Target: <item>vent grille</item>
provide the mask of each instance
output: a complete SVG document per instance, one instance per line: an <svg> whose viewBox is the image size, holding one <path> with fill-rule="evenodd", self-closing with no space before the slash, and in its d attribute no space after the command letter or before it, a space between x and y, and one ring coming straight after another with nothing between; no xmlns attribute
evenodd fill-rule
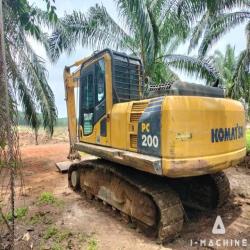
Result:
<svg viewBox="0 0 250 250"><path fill-rule="evenodd" d="M138 122L142 114L143 113L132 113L130 117L130 122Z"/></svg>
<svg viewBox="0 0 250 250"><path fill-rule="evenodd" d="M137 148L137 135L133 134L131 134L130 137L130 147L133 148Z"/></svg>
<svg viewBox="0 0 250 250"><path fill-rule="evenodd" d="M133 103L133 104L130 117L130 122L138 122L140 118L142 113L147 106L148 104L148 102L139 102L137 103Z"/></svg>
<svg viewBox="0 0 250 250"><path fill-rule="evenodd" d="M132 112L143 112L146 107L147 107L148 103L149 102L136 102L138 103L133 103L132 110Z"/></svg>
<svg viewBox="0 0 250 250"><path fill-rule="evenodd" d="M134 102L132 106L130 117L130 123L134 123L133 124L131 124L133 128L137 127L135 128L137 129L132 129L129 136L130 140L130 149L136 151L137 147L137 132L138 122L142 114L148 105L148 101L142 101L138 102Z"/></svg>

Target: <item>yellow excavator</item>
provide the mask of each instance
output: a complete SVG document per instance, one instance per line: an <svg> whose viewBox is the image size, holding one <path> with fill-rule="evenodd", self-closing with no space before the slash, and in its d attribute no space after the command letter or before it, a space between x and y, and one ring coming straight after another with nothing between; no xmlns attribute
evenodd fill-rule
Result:
<svg viewBox="0 0 250 250"><path fill-rule="evenodd" d="M148 235L156 237L161 242L172 239L179 235L182 229L184 217L183 205L199 209L214 209L223 205L229 197L230 187L228 179L222 171L227 168L234 166L244 158L246 152L245 135L245 112L241 103L224 97L224 91L220 88L180 82L174 82L160 86L147 95L152 97L145 98L145 92L143 72L143 65L138 58L106 49L65 68L64 75L70 145L69 159L79 158L79 152L84 152L95 156L95 159L79 161L71 164L68 170L69 187L78 192L85 193L89 199L96 198L120 212L127 221L131 221ZM77 69L71 72L72 68Z"/></svg>

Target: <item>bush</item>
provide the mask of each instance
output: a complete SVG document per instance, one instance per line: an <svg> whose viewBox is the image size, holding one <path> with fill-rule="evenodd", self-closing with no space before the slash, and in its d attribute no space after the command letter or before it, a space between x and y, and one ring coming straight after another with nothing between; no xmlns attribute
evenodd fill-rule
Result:
<svg viewBox="0 0 250 250"><path fill-rule="evenodd" d="M27 215L28 209L27 207L19 207L21 208L17 208L14 213L15 218L17 219L21 219L25 217ZM8 212L6 216L6 219L10 221L14 220L13 219L12 214L11 212Z"/></svg>
<svg viewBox="0 0 250 250"><path fill-rule="evenodd" d="M247 129L246 134L246 139L247 143L246 141L247 145L246 144L247 147L247 152L249 152L250 150L250 129Z"/></svg>
<svg viewBox="0 0 250 250"><path fill-rule="evenodd" d="M88 242L87 250L96 250L97 248L97 241L94 239L90 239Z"/></svg>
<svg viewBox="0 0 250 250"><path fill-rule="evenodd" d="M48 228L45 233L43 237L46 241L47 240L55 236L56 234L57 236L58 230L56 227L52 226Z"/></svg>
<svg viewBox="0 0 250 250"><path fill-rule="evenodd" d="M41 193L40 197L39 195L38 203L44 205L49 204L53 204L57 202L57 200L51 192L44 192L42 193Z"/></svg>

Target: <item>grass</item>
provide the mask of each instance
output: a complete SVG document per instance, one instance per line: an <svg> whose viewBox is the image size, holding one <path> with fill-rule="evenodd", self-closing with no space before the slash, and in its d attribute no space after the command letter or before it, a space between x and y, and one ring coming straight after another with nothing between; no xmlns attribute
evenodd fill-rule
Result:
<svg viewBox="0 0 250 250"><path fill-rule="evenodd" d="M47 241L50 240L49 242L53 242L53 244L50 249L53 250L59 250L64 249L66 248L62 247L65 242L65 241L69 243L69 239L74 236L71 231L67 230L68 229L63 229L53 226L49 226L43 234L43 240ZM92 237L88 239L87 244L86 250L96 250L98 249L97 245L97 241ZM86 242L86 236L81 235L81 237L80 238L78 234L79 245L80 245L84 242Z"/></svg>
<svg viewBox="0 0 250 250"><path fill-rule="evenodd" d="M52 238L55 243L59 243L70 238L72 236L73 236L71 232L67 230L63 230L59 229L58 228L54 226L49 226L51 227L48 227L43 236L43 239L47 240L51 238Z"/></svg>
<svg viewBox="0 0 250 250"><path fill-rule="evenodd" d="M247 147L247 151L250 151L250 129L247 129L246 134Z"/></svg>
<svg viewBox="0 0 250 250"><path fill-rule="evenodd" d="M66 230L62 230L64 231L58 231L58 232L55 238L56 242L59 243L63 241L64 240L66 240L72 236L72 233Z"/></svg>
<svg viewBox="0 0 250 250"><path fill-rule="evenodd" d="M64 248L58 243L54 243L51 247L50 249L53 250L63 250Z"/></svg>
<svg viewBox="0 0 250 250"><path fill-rule="evenodd" d="M38 200L38 205L55 205L59 207L63 205L63 201L58 200L51 192L42 192L39 197Z"/></svg>
<svg viewBox="0 0 250 250"><path fill-rule="evenodd" d="M63 250L65 249L61 244L57 243L54 242L49 248L51 250ZM44 240L41 240L39 245L40 245L39 249L41 250L48 249L48 246Z"/></svg>
<svg viewBox="0 0 250 250"><path fill-rule="evenodd" d="M88 243L87 250L97 250L97 241L95 239L91 238L92 239L89 239Z"/></svg>
<svg viewBox="0 0 250 250"><path fill-rule="evenodd" d="M49 226L51 227L48 227L44 234L43 238L46 240L47 240L54 237L54 236L58 234L59 230L55 227L53 226Z"/></svg>
<svg viewBox="0 0 250 250"><path fill-rule="evenodd" d="M26 207L19 207L21 208L17 208L16 211L15 216L16 214L16 218L22 218L26 216L28 212L28 208Z"/></svg>
<svg viewBox="0 0 250 250"><path fill-rule="evenodd" d="M21 208L17 208L14 213L15 218L17 219L21 219L25 217L26 217L26 216L28 212L28 208L26 207L19 207ZM11 212L8 212L6 216L6 218L8 221L12 221L13 219Z"/></svg>
<svg viewBox="0 0 250 250"><path fill-rule="evenodd" d="M34 214L31 218L30 218L28 223L26 224L35 225L40 223L45 224L52 224L53 221L52 218L51 218L47 215L43 215L39 213Z"/></svg>
<svg viewBox="0 0 250 250"><path fill-rule="evenodd" d="M52 193L50 192L42 192L39 197L38 199L38 203L43 205L54 204L56 203L56 199Z"/></svg>

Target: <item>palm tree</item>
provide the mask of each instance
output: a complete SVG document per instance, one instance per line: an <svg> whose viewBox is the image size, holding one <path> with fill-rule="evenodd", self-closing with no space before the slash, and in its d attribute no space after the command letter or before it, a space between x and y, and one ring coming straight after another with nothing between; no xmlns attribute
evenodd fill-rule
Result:
<svg viewBox="0 0 250 250"><path fill-rule="evenodd" d="M46 35L43 33L41 25L41 16L37 10L30 6L27 0L3 0L3 6L4 20L6 61L7 65L7 74L9 86L9 93L13 93L10 97L14 104L17 95L25 113L26 118L31 126L36 130L39 125L38 112L41 112L43 117L43 125L50 133L52 135L57 116L57 109L56 109L54 96L47 80L47 72L45 66L44 60L35 53L28 40L28 36L31 36L46 46ZM48 11L44 12L44 15L48 16L46 20L50 20L51 23L55 22L56 18L54 13L55 7L51 5L49 0L45 0L48 5Z"/></svg>
<svg viewBox="0 0 250 250"><path fill-rule="evenodd" d="M246 27L246 36L247 44L246 49L241 52L238 58L235 69L233 77L233 85L231 89L231 96L238 99L241 97L244 98L245 103L250 104L250 22L249 22Z"/></svg>
<svg viewBox="0 0 250 250"><path fill-rule="evenodd" d="M235 55L235 49L228 45L224 56L220 51L215 51L214 59L215 65L221 76L221 81L222 85L226 88L227 96L239 100L243 98L245 103L250 104L250 43L247 43L247 47L244 51L243 50L237 58ZM246 33L247 41L249 41L250 35L250 22L246 29Z"/></svg>
<svg viewBox="0 0 250 250"><path fill-rule="evenodd" d="M177 1L157 0L152 1L146 0L137 1L135 0L114 0L117 4L121 26L109 15L105 7L97 5L93 7L85 14L75 10L72 15L65 15L59 22L50 39L49 46L49 52L52 56L52 60L56 60L64 50L70 54L79 44L83 46L90 46L95 49L107 47L128 52L141 58L145 68L145 76L149 76L153 81L158 83L175 80L179 77L172 71L171 67L180 68L205 79L209 82L214 82L218 80L219 76L211 63L211 59L198 59L180 55L173 54L176 49L188 36L190 29L189 23L185 17L179 16L177 11L178 9Z"/></svg>
<svg viewBox="0 0 250 250"><path fill-rule="evenodd" d="M227 32L239 24L244 22L250 18L250 14L249 10L250 4L250 0L206 0L202 1L192 0L180 0L178 4L178 11L179 15L184 17L191 22L196 23L192 29L190 43L189 48L189 52L195 48L199 45L199 49L198 53L200 57L204 57L211 46L222 36ZM237 9L241 9L240 11L236 11Z"/></svg>
<svg viewBox="0 0 250 250"><path fill-rule="evenodd" d="M12 218L10 224L7 220L0 206L0 216L4 221L10 233L11 249L14 249L15 241L15 185L20 159L15 119L16 112L15 91L18 90L19 96L25 110L26 116L33 127L37 128L36 105L34 98L38 101L44 116L44 126L48 128L52 134L54 120L56 116L56 111L53 100L53 95L44 77L45 73L44 67L37 62L38 58L29 45L26 35L30 34L40 40L41 34L39 27L35 24L33 20L35 13L26 0L0 0L0 175L2 168L8 169L9 173L5 171L4 175L9 175L9 183L8 188L10 192L9 200ZM53 17L54 7L50 5L49 0L46 0L48 7L48 13ZM43 102L52 102L44 108ZM42 90L40 92L36 91L38 87ZM42 91L44 96L42 100ZM50 119L47 119L48 114ZM9 192L2 192L6 194Z"/></svg>
<svg viewBox="0 0 250 250"><path fill-rule="evenodd" d="M226 50L224 56L219 50L215 51L214 56L215 66L220 74L222 86L226 89L227 95L227 96L231 97L233 96L229 96L232 94L232 88L234 85L234 73L236 69L237 61L237 59L235 53L235 48L230 46L231 45L227 45Z"/></svg>

